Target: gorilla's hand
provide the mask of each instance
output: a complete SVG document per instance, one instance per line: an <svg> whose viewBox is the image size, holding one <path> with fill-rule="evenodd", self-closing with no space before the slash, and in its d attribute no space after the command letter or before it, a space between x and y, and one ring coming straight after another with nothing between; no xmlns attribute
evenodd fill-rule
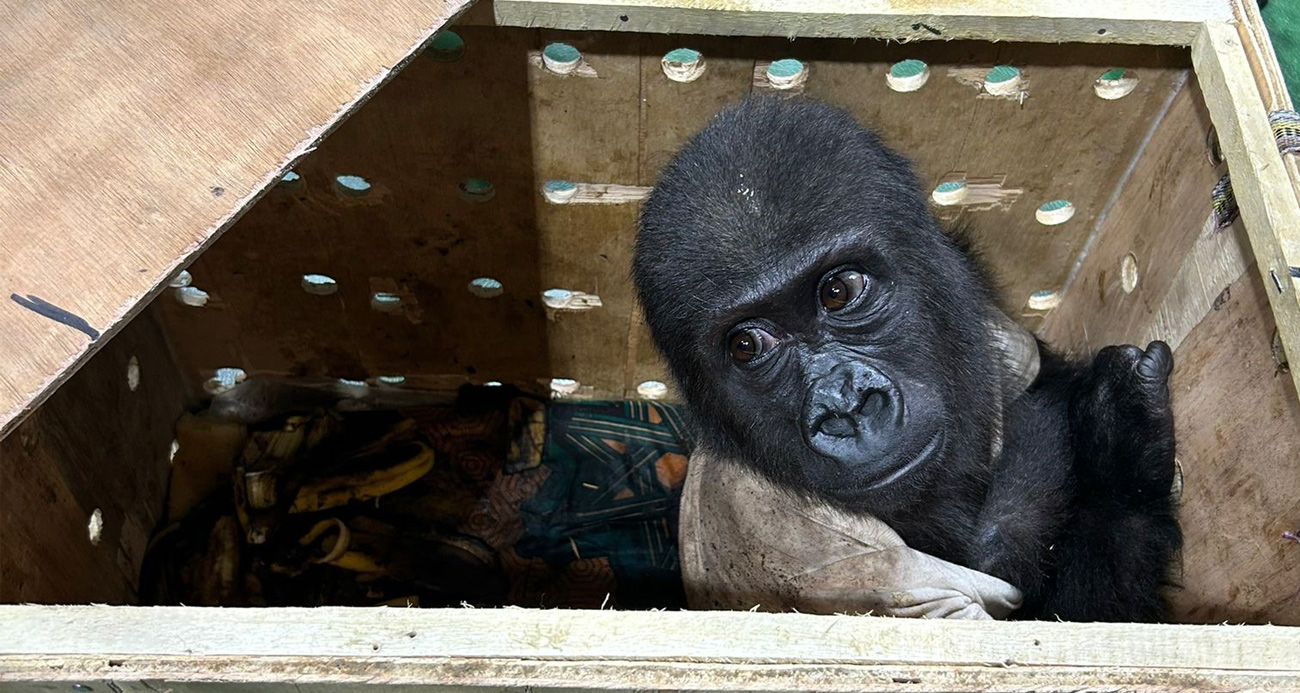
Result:
<svg viewBox="0 0 1300 693"><path fill-rule="evenodd" d="M1174 431L1168 382L1173 366L1173 356L1167 344L1154 340L1145 351L1135 346L1111 346L1100 351L1076 390L1070 406L1070 424L1075 443L1077 473L1085 498L1103 496L1133 504L1169 495L1174 476Z"/></svg>

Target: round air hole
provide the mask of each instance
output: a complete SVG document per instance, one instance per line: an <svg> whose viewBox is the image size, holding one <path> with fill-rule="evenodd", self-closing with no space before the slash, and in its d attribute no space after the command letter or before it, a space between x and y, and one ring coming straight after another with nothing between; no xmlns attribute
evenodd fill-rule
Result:
<svg viewBox="0 0 1300 693"><path fill-rule="evenodd" d="M98 546L102 539L102 535L104 524L102 511L97 507L90 515L87 526L88 539L93 546Z"/></svg>
<svg viewBox="0 0 1300 693"><path fill-rule="evenodd" d="M341 396L355 399L365 397L369 391L369 387L367 383L363 381L352 380L343 378L338 378L335 384L335 392Z"/></svg>
<svg viewBox="0 0 1300 693"><path fill-rule="evenodd" d="M984 88L987 93L998 96L1009 96L1018 93L1022 82L1022 75L1019 69L1005 65L999 65L989 70L985 75Z"/></svg>
<svg viewBox="0 0 1300 693"><path fill-rule="evenodd" d="M1102 73L1094 84L1094 91L1098 97L1107 100L1116 100L1128 95L1138 87L1139 79L1137 73L1123 68L1115 68Z"/></svg>
<svg viewBox="0 0 1300 693"><path fill-rule="evenodd" d="M341 194L353 197L362 197L369 193L371 185L364 177L353 175L339 175L335 177L335 188Z"/></svg>
<svg viewBox="0 0 1300 693"><path fill-rule="evenodd" d="M571 395L577 392L581 384L576 380L565 378L552 378L550 382L550 388L553 394L561 396Z"/></svg>
<svg viewBox="0 0 1300 693"><path fill-rule="evenodd" d="M501 295L504 291L502 283L495 279L488 277L480 277L469 281L468 290L474 295L481 298L493 298Z"/></svg>
<svg viewBox="0 0 1300 693"><path fill-rule="evenodd" d="M1222 152L1215 128L1212 125L1207 132L1205 145L1206 147L1207 159L1212 167L1216 167L1223 163L1223 159Z"/></svg>
<svg viewBox="0 0 1300 693"><path fill-rule="evenodd" d="M424 53L429 57L440 62L453 62L460 59L463 55L465 50L465 42L458 34L449 30L443 30L436 35Z"/></svg>
<svg viewBox="0 0 1300 693"><path fill-rule="evenodd" d="M1127 253L1121 261L1121 287L1126 294L1131 293L1137 286L1139 279L1139 271L1136 256L1132 253Z"/></svg>
<svg viewBox="0 0 1300 693"><path fill-rule="evenodd" d="M457 186L461 197L467 201L474 202L486 202L492 199L495 195L495 190L493 185L485 179L479 178L468 178Z"/></svg>
<svg viewBox="0 0 1300 693"><path fill-rule="evenodd" d="M376 292L372 294L370 304L372 309L379 312L388 313L395 313L401 311L402 302L401 297L395 294L387 292Z"/></svg>
<svg viewBox="0 0 1300 693"><path fill-rule="evenodd" d="M544 183L542 190L544 197L550 202L557 204L564 204L569 202L573 199L577 192L577 185L571 181L563 180L549 180Z"/></svg>
<svg viewBox="0 0 1300 693"><path fill-rule="evenodd" d="M184 286L176 290L175 295L178 301L185 305L193 307L202 307L206 305L209 300L209 294L206 292L193 286Z"/></svg>
<svg viewBox="0 0 1300 693"><path fill-rule="evenodd" d="M406 376L379 376L375 378L377 384L394 387L403 385L406 381Z"/></svg>
<svg viewBox="0 0 1300 693"><path fill-rule="evenodd" d="M649 380L641 383L637 386L637 394L643 398L655 400L663 398L667 393L668 389L666 384L662 382L653 380Z"/></svg>
<svg viewBox="0 0 1300 693"><path fill-rule="evenodd" d="M937 204L943 206L950 206L960 204L966 197L968 193L968 188L965 182L961 181L946 181L938 185L932 192L932 200Z"/></svg>
<svg viewBox="0 0 1300 693"><path fill-rule="evenodd" d="M1032 310L1039 311L1044 311L1049 310L1057 306L1060 302L1061 298L1058 292L1049 290L1042 290L1032 293L1027 302L1027 307Z"/></svg>
<svg viewBox="0 0 1300 693"><path fill-rule="evenodd" d="M246 380L248 374L241 368L223 367L215 370L214 375L205 382L204 390L210 394L215 395L229 390Z"/></svg>
<svg viewBox="0 0 1300 693"><path fill-rule="evenodd" d="M133 355L129 360L127 367L127 382L129 390L133 392L136 391L140 383L140 368L138 358Z"/></svg>
<svg viewBox="0 0 1300 693"><path fill-rule="evenodd" d="M779 90L787 90L797 88L806 82L808 75L807 67L801 60L790 58L773 61L766 70L766 78L769 85L773 88Z"/></svg>
<svg viewBox="0 0 1300 693"><path fill-rule="evenodd" d="M581 52L570 44L557 42L549 44L542 51L543 63L546 69L557 74L565 75L573 73L578 67L582 60Z"/></svg>
<svg viewBox="0 0 1300 693"><path fill-rule="evenodd" d="M326 275L320 274L306 274L301 277L301 286L304 291L309 294L321 296L335 294L338 290L338 284L334 279Z"/></svg>
<svg viewBox="0 0 1300 693"><path fill-rule="evenodd" d="M886 80L889 87L896 92L911 92L919 90L928 80L930 76L930 69L925 62L915 59L907 59L892 65L886 75Z"/></svg>
<svg viewBox="0 0 1300 693"><path fill-rule="evenodd" d="M545 306L555 309L559 309L565 307L573 296L573 292L565 289L555 288L542 291L542 299Z"/></svg>
<svg viewBox="0 0 1300 693"><path fill-rule="evenodd" d="M1058 199L1043 204L1036 211L1035 215L1038 222L1048 226L1061 224L1072 218L1075 212L1073 204L1066 200Z"/></svg>
<svg viewBox="0 0 1300 693"><path fill-rule="evenodd" d="M192 281L192 276L190 272L186 270L181 270L169 283L169 287L174 288L183 288L191 285Z"/></svg>
<svg viewBox="0 0 1300 693"><path fill-rule="evenodd" d="M666 53L661 61L662 70L667 78L675 82L686 83L693 82L705 72L706 64L700 52L689 48L678 48Z"/></svg>

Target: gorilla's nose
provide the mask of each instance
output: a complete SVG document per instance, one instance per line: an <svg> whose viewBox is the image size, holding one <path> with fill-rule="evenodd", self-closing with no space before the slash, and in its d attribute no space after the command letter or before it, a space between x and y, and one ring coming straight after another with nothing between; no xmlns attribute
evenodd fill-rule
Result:
<svg viewBox="0 0 1300 693"><path fill-rule="evenodd" d="M859 362L843 362L812 382L805 410L805 434L810 445L820 453L850 464L868 463L886 452L902 424L902 403L898 390L891 380L871 365Z"/></svg>
<svg viewBox="0 0 1300 693"><path fill-rule="evenodd" d="M852 418L842 415L832 415L825 416L819 426L819 432L832 437L844 438L853 437L856 433L856 426Z"/></svg>

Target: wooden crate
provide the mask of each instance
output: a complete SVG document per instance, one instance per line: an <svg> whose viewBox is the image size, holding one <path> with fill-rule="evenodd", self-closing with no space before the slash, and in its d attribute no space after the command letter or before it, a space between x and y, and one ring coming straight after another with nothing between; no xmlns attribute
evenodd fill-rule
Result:
<svg viewBox="0 0 1300 693"><path fill-rule="evenodd" d="M726 690L1132 690L1300 688L1292 651L1300 641L1300 546L1281 535L1297 527L1300 402L1286 353L1300 353L1300 191L1296 155L1279 153L1268 114L1292 108L1253 4L1227 0L996 1L808 0L787 3L680 0L498 0L469 9L459 0L113 3L55 0L15 7L0 40L0 178L0 284L10 298L0 311L0 592L0 688L4 690L163 691L387 687ZM132 608L141 559L164 502L174 423L219 368L355 380L400 374L410 387L442 389L493 379L543 387L553 376L579 380L581 397L637 397L642 382L665 379L636 310L626 269L639 198L677 146L722 106L765 84L762 65L791 56L810 70L804 93L848 107L913 159L928 186L963 179L977 204L935 210L970 221L1000 278L1007 311L1052 343L1076 352L1161 337L1176 348L1175 396L1186 542L1175 626L935 622L787 614L385 609L245 609ZM702 52L708 68L692 83L668 80L660 57L682 45ZM541 192L548 180L572 180L621 204L552 204ZM921 90L900 94L886 85L889 66L906 58L926 61L931 77ZM540 51L554 41L580 49L580 74L561 76L545 69ZM547 310L541 292L554 287L600 296L599 309ZM1025 81L1009 98L989 95L982 80L993 65L1014 65ZM1212 193L1228 171L1241 218L1219 229ZM1140 77L1130 94L1108 101L1093 90L1111 67ZM1034 210L1062 198L1075 210L1063 224L1043 225ZM487 303L466 287L477 276L499 280L505 293ZM301 277L319 272L338 281L329 297L303 291ZM427 43L451 20L464 54ZM175 283L182 268L206 300L179 301ZM397 295L401 310L374 310L375 292ZM366 191L339 188L337 175L364 177Z"/></svg>

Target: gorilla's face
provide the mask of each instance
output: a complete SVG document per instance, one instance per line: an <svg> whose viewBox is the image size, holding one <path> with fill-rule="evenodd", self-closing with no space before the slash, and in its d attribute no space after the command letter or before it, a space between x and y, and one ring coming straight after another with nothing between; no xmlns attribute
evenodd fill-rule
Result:
<svg viewBox="0 0 1300 693"><path fill-rule="evenodd" d="M983 326L993 305L967 260L934 223L906 162L882 146L874 135L840 112L812 103L756 100L724 112L684 148L663 173L643 211L633 271L648 324L684 392L706 444L736 451L773 479L854 506L879 512L903 504L947 466L976 464L989 449L996 384L995 358Z"/></svg>
<svg viewBox="0 0 1300 693"><path fill-rule="evenodd" d="M832 247L802 263L767 266L782 279L771 292L724 301L716 318L706 323L712 333L700 335L701 358L713 376L711 401L727 402L719 418L757 453L784 460L806 485L852 503L942 458L955 403L944 381L951 375L940 361L954 359L942 349L943 337L928 320L924 298L891 270L888 253L870 243L870 234L845 232L843 247Z"/></svg>

